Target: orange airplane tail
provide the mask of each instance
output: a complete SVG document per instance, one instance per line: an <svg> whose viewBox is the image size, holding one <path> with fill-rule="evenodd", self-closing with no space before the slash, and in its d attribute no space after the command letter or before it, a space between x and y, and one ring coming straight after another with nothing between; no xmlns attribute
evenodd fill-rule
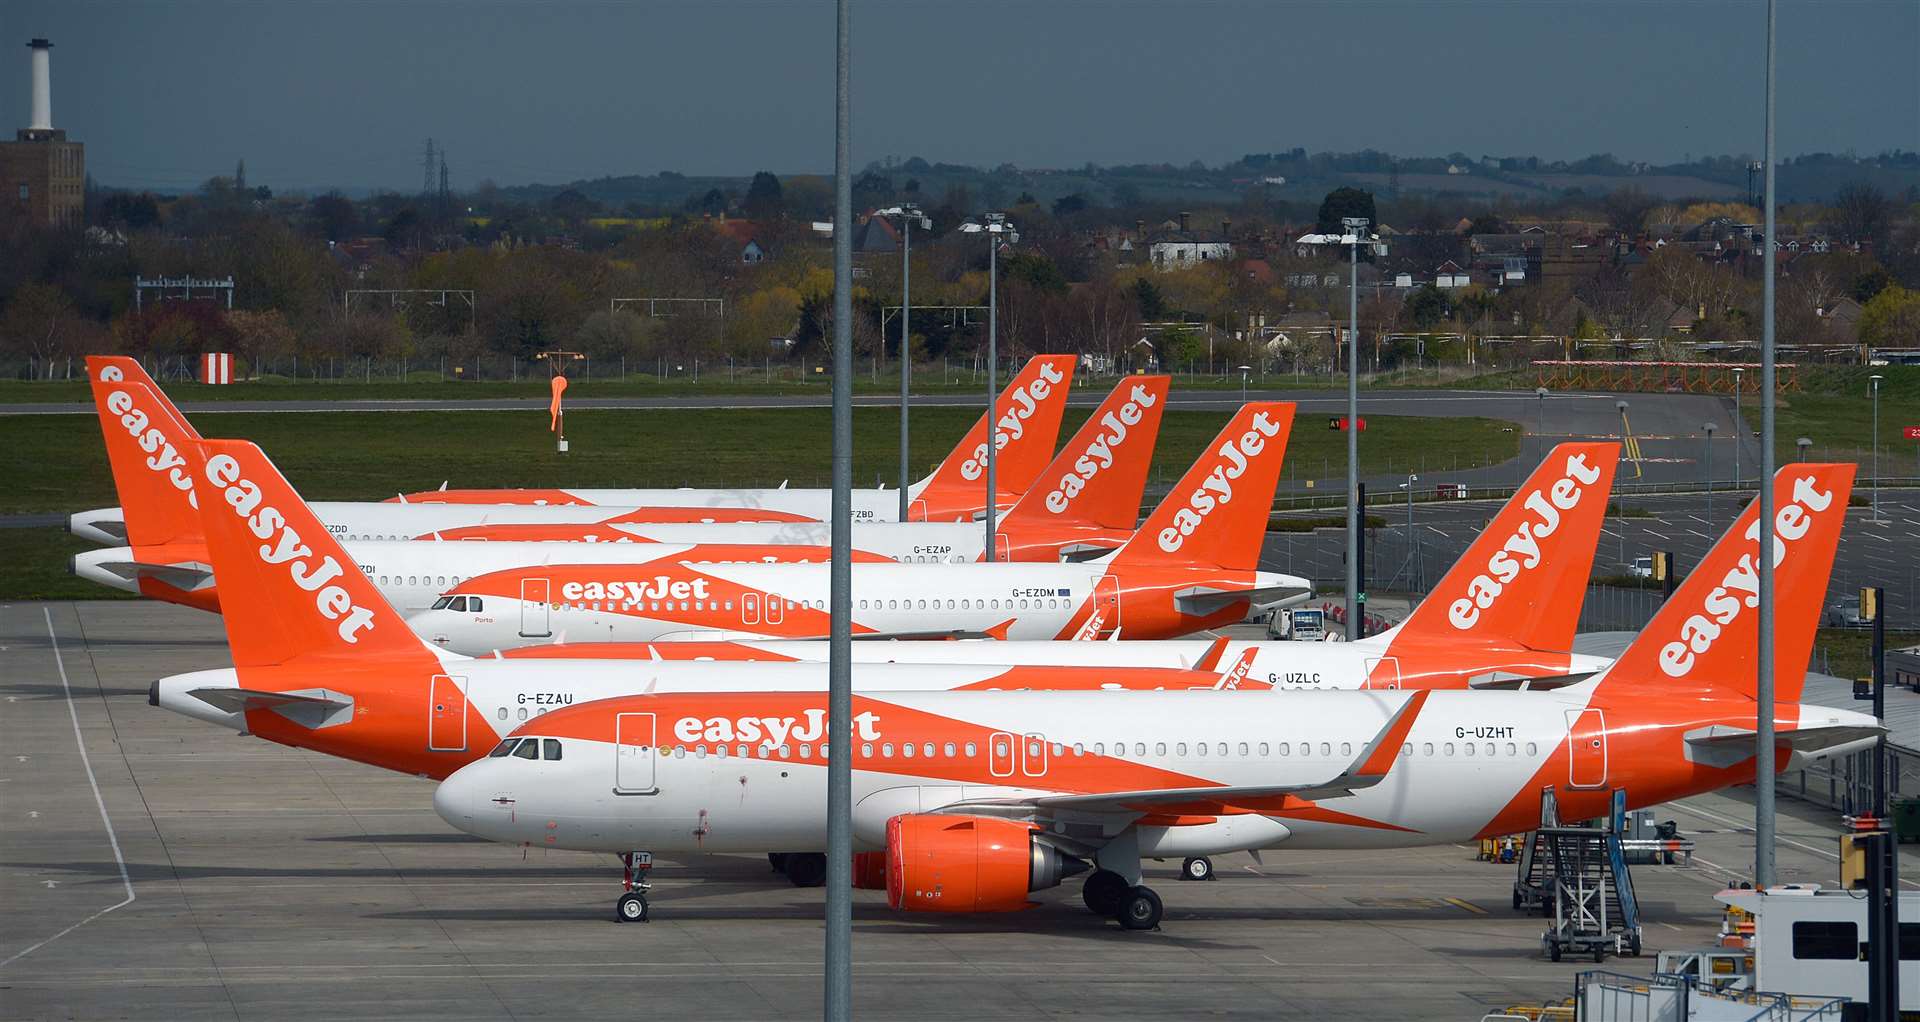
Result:
<svg viewBox="0 0 1920 1022"><path fill-rule="evenodd" d="M1758 562L1762 549L1756 499L1746 509L1602 677L1601 687L1644 686L1650 691L1709 690L1724 695L1757 696L1758 640ZM1781 467L1773 481L1775 509L1771 546L1774 563L1775 698L1782 704L1799 702L1856 470L1853 464L1792 464Z"/></svg>
<svg viewBox="0 0 1920 1022"><path fill-rule="evenodd" d="M1253 402L1242 407L1126 544L1114 554L1113 567L1143 564L1206 564L1251 571L1257 567L1295 411L1293 402Z"/></svg>
<svg viewBox="0 0 1920 1022"><path fill-rule="evenodd" d="M1042 355L1031 358L994 402L993 436L995 444L996 487L1003 492L1023 493L1029 490L1052 458L1072 380L1074 355ZM985 506L984 482L989 424L983 415L929 477L915 486L911 496L926 509L930 520L950 520L959 516L959 509Z"/></svg>
<svg viewBox="0 0 1920 1022"><path fill-rule="evenodd" d="M1003 522L1010 530L1021 526L1052 524L1091 525L1113 529L1132 529L1139 519L1139 511L1164 412L1171 379L1168 375L1123 378L1034 482L1033 486L1007 513Z"/></svg>
<svg viewBox="0 0 1920 1022"><path fill-rule="evenodd" d="M273 665L309 655L406 656L430 660L435 658L255 444L239 440L206 440L188 458L195 480L208 551L220 589L224 620L236 667Z"/></svg>
<svg viewBox="0 0 1920 1022"><path fill-rule="evenodd" d="M87 356L87 370L114 483L120 501L129 545L137 548L198 539L201 533L193 476L187 462L190 446L200 438L135 359L117 356Z"/></svg>
<svg viewBox="0 0 1920 1022"><path fill-rule="evenodd" d="M1554 448L1407 619L1387 637L1390 642L1437 643L1439 651L1465 641L1547 651L1571 651L1584 594L1592 568L1620 453L1617 443L1565 443Z"/></svg>

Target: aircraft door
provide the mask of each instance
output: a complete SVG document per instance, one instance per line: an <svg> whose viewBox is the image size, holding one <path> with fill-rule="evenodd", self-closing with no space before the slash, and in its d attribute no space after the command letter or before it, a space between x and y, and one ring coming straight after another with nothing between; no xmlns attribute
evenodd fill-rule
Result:
<svg viewBox="0 0 1920 1022"><path fill-rule="evenodd" d="M1570 757L1569 772L1569 785L1574 788L1601 788L1607 784L1608 770L1605 721L1603 711L1596 708L1566 711L1569 728Z"/></svg>
<svg viewBox="0 0 1920 1022"><path fill-rule="evenodd" d="M467 747L467 721L466 678L446 675L435 675L431 680L428 745L429 751L464 751Z"/></svg>
<svg viewBox="0 0 1920 1022"><path fill-rule="evenodd" d="M992 560L1000 562L1008 562L1012 561L1010 540L1003 530L996 529L994 536L995 550Z"/></svg>
<svg viewBox="0 0 1920 1022"><path fill-rule="evenodd" d="M526 578L521 581L521 620L520 635L524 637L546 637L552 634L549 615L549 603L551 592L551 584L549 578Z"/></svg>
<svg viewBox="0 0 1920 1022"><path fill-rule="evenodd" d="M988 738L990 775L994 777L1009 777L1013 775L1016 755L1015 744L1018 740L1014 735L1006 732L994 732Z"/></svg>
<svg viewBox="0 0 1920 1022"><path fill-rule="evenodd" d="M1048 758L1048 743L1044 735L1037 733L1027 733L1022 738L1021 761L1022 774L1027 777L1042 777L1046 775Z"/></svg>
<svg viewBox="0 0 1920 1022"><path fill-rule="evenodd" d="M1363 687L1374 689L1399 689L1402 685L1397 657L1383 657L1381 658L1370 658L1364 661L1366 676Z"/></svg>
<svg viewBox="0 0 1920 1022"><path fill-rule="evenodd" d="M1096 584L1096 611L1102 619L1102 631L1110 633L1122 627L1121 610L1121 588L1117 577L1110 574L1101 577Z"/></svg>
<svg viewBox="0 0 1920 1022"><path fill-rule="evenodd" d="M627 712L616 715L615 774L614 793L618 795L657 795L656 773L657 753L655 745L656 714L652 713Z"/></svg>
<svg viewBox="0 0 1920 1022"><path fill-rule="evenodd" d="M777 625L782 623L784 619L784 600L780 595L770 593L765 595L765 617L767 625Z"/></svg>

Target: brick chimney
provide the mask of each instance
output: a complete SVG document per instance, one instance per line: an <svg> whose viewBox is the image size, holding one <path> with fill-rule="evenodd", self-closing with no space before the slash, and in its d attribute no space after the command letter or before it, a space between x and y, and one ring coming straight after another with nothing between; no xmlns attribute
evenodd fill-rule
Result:
<svg viewBox="0 0 1920 1022"><path fill-rule="evenodd" d="M1190 212L1186 211L1181 211L1178 216L1181 231L1185 233L1190 231Z"/></svg>

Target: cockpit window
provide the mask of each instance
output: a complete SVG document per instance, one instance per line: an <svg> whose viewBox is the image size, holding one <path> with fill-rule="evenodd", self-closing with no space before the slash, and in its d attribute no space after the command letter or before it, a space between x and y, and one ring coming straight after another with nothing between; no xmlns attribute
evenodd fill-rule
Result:
<svg viewBox="0 0 1920 1022"><path fill-rule="evenodd" d="M488 754L490 758L501 758L507 756L519 742L519 739L510 738L503 741L499 744Z"/></svg>
<svg viewBox="0 0 1920 1022"><path fill-rule="evenodd" d="M514 757L530 760L535 760L539 758L539 744L538 739L523 739L513 753Z"/></svg>
<svg viewBox="0 0 1920 1022"><path fill-rule="evenodd" d="M483 599L477 596L467 597L468 601L467 609L471 612L481 612L483 608Z"/></svg>
<svg viewBox="0 0 1920 1022"><path fill-rule="evenodd" d="M451 597L439 597L432 605L430 609L435 610L447 609L451 601Z"/></svg>
<svg viewBox="0 0 1920 1022"><path fill-rule="evenodd" d="M467 610L467 598L463 596L451 597L450 609L457 612L463 612Z"/></svg>
<svg viewBox="0 0 1920 1022"><path fill-rule="evenodd" d="M549 761L559 761L562 757L561 741L554 739L542 739L543 759Z"/></svg>

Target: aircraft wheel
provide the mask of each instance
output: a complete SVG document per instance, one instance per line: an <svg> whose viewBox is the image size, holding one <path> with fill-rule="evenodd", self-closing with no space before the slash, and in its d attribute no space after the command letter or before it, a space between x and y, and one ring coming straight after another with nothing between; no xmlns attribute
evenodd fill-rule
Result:
<svg viewBox="0 0 1920 1022"><path fill-rule="evenodd" d="M789 857L789 853L780 853L770 852L767 856L770 866L774 872L784 874L786 870L787 861Z"/></svg>
<svg viewBox="0 0 1920 1022"><path fill-rule="evenodd" d="M825 884L827 867L825 854L815 853L790 853L785 856L786 874L794 886L802 888L818 887Z"/></svg>
<svg viewBox="0 0 1920 1022"><path fill-rule="evenodd" d="M1083 900L1090 911L1099 916L1114 917L1119 911L1121 899L1127 894L1129 888L1123 877L1113 871L1095 870L1083 883Z"/></svg>
<svg viewBox="0 0 1920 1022"><path fill-rule="evenodd" d="M1556 962L1561 961L1562 955L1562 951L1559 944L1556 942L1549 945L1549 956L1551 961Z"/></svg>
<svg viewBox="0 0 1920 1022"><path fill-rule="evenodd" d="M638 892L628 892L617 899L615 918L617 922L649 922L649 905L646 896Z"/></svg>
<svg viewBox="0 0 1920 1022"><path fill-rule="evenodd" d="M1163 916L1163 905L1158 895L1146 886L1134 886L1122 897L1116 919L1125 930L1149 930L1157 928Z"/></svg>
<svg viewBox="0 0 1920 1022"><path fill-rule="evenodd" d="M1209 857L1200 856L1186 858L1182 865L1181 879L1185 881L1206 881L1214 879L1214 868Z"/></svg>

